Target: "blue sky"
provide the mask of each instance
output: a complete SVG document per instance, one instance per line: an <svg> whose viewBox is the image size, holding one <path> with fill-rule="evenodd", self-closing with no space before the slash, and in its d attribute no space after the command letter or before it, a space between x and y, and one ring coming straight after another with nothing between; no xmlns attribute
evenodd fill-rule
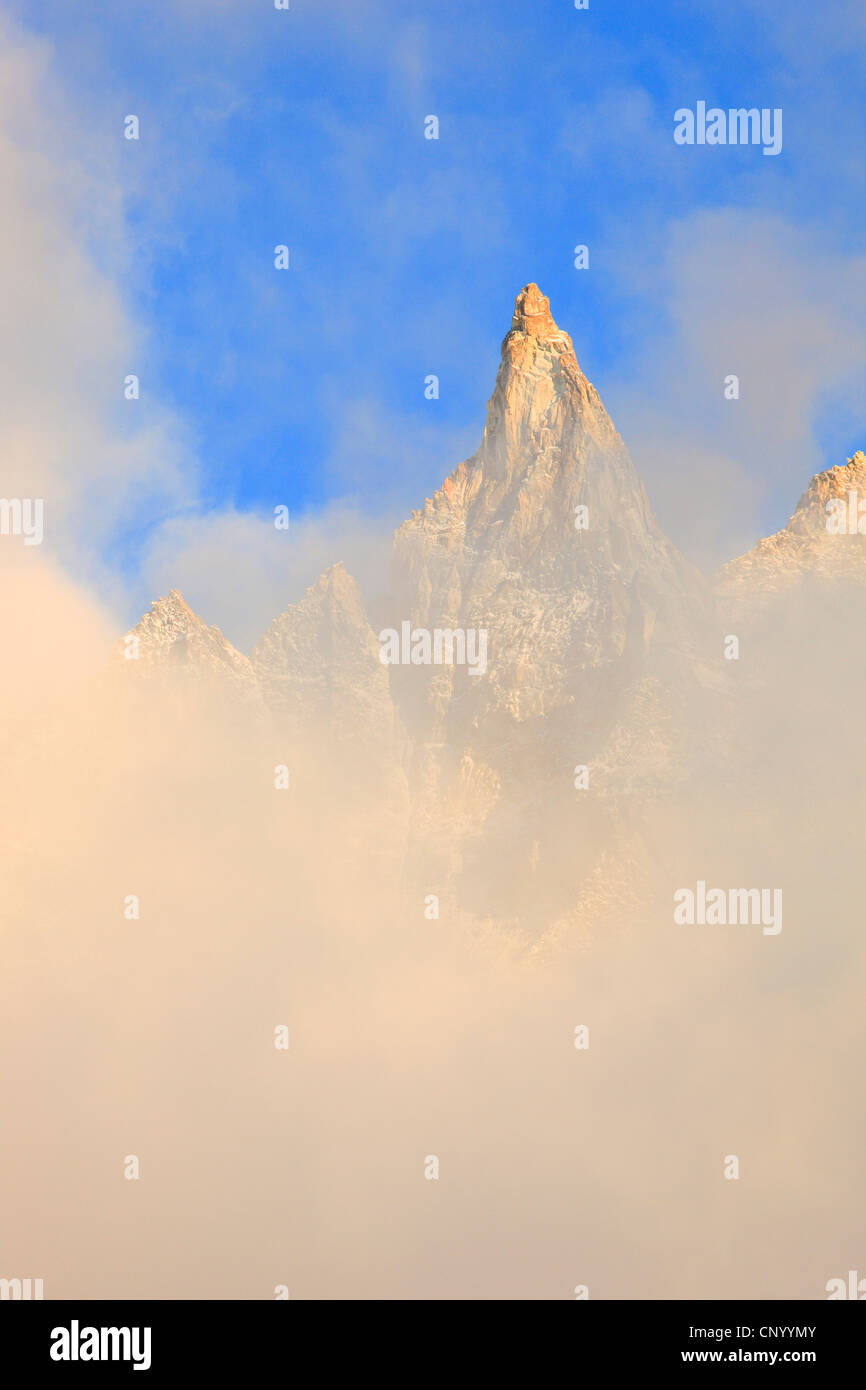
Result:
<svg viewBox="0 0 866 1390"><path fill-rule="evenodd" d="M279 501L298 519L340 499L363 515L406 514L477 444L515 294L530 278L539 282L625 438L662 521L684 550L715 559L785 521L810 473L862 448L864 136L864 18L858 3L593 0L584 12L567 0L351 0L297 0L283 13L266 0L153 0L148 5L29 0L5 5L30 34L49 40L48 74L79 133L75 159L96 160L116 206L110 219L77 217L76 233L114 286L139 334L133 363L144 387L134 428L148 429L148 412L171 413L196 481L183 505L191 519L222 511L263 516ZM702 99L713 105L783 108L783 151L766 158L757 147L682 148L673 144L673 111ZM103 556L130 574L174 505L156 492L103 538ZM720 396L724 372L740 372L743 398L733 410ZM141 141L122 140L123 116L140 116ZM274 270L273 247L288 244L293 268ZM575 244L590 246L590 270L573 269ZM440 400L424 400L426 374L440 377ZM440 140L423 139L428 114L440 118ZM681 495L691 476L702 499Z"/></svg>

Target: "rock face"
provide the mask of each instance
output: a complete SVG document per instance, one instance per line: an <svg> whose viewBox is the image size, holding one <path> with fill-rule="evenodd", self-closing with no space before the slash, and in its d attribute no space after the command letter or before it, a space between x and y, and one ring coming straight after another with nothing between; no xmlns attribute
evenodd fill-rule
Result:
<svg viewBox="0 0 866 1390"><path fill-rule="evenodd" d="M642 670L652 647L682 643L703 582L661 533L625 448L596 391L579 367L569 335L558 328L537 285L529 284L518 296L480 447L395 534L393 576L395 618L409 618L415 626L486 628L490 669L473 685L455 667L445 668L429 688L430 715L445 715L456 697L461 701L464 728L492 718L515 724L554 713L587 696L594 676L613 666Z"/></svg>

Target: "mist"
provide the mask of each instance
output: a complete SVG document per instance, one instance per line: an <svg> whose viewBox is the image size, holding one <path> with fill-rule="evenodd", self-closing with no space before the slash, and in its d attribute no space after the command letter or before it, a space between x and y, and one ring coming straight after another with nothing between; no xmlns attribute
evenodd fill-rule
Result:
<svg viewBox="0 0 866 1390"><path fill-rule="evenodd" d="M104 616L56 574L28 576L26 622L3 621L9 669L31 672L26 703L4 684L4 958L2 1008L6 1134L0 1173L13 1202L4 1229L4 1266L45 1280L46 1298L273 1298L280 1285L297 1299L569 1299L584 1285L592 1298L815 1298L854 1262L864 1234L857 1193L864 1148L862 1109L855 1104L863 959L858 876L863 740L851 719L837 748L825 730L828 694L845 698L853 625L833 604L785 615L820 640L820 657L778 664L793 648L781 626L739 662L736 733L724 756L630 821L631 896L574 933L525 932L465 907L491 894L481 859L431 919L438 869L404 871L407 820L390 814L379 768L314 729L298 740L267 715L240 711L204 684L141 685L105 645ZM785 919L777 937L754 925L676 926L672 893L696 884L782 887ZM73 623L85 670L56 638ZM538 894L545 863L527 870L522 896ZM757 747L764 751L760 795L747 777ZM600 875L614 881L620 849L614 846ZM289 767L289 787L275 788L276 766ZM723 1176L732 1154L740 1161L738 1181ZM277 1027L288 1027L288 1049L274 1046ZM544 841L557 827L535 824L532 837ZM140 1163L137 1181L124 1176L131 1155Z"/></svg>

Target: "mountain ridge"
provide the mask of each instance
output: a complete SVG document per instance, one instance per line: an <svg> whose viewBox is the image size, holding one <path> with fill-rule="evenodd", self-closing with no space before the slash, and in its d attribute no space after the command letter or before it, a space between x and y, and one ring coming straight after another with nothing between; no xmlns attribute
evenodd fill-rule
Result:
<svg viewBox="0 0 866 1390"><path fill-rule="evenodd" d="M271 622L246 657L190 609L175 589L134 627L147 669L198 671L254 698L285 733L284 745L327 760L335 748L361 806L365 791L400 823L406 884L437 883L440 893L479 920L527 923L535 948L588 929L603 905L633 899L651 861L649 828L658 808L675 804L685 786L723 785L731 777L730 734L738 728L738 702L755 677L723 658L732 619L805 573L866 584L866 537L831 537L823 516L828 502L866 489L866 455L814 476L785 527L707 579L684 558L656 521L640 478L598 392L579 367L571 338L556 322L538 285L531 281L517 295L479 447L395 530L389 592L379 605L383 633L373 629L360 587L339 560ZM384 632L485 634L485 665L476 675L458 659L382 662Z"/></svg>

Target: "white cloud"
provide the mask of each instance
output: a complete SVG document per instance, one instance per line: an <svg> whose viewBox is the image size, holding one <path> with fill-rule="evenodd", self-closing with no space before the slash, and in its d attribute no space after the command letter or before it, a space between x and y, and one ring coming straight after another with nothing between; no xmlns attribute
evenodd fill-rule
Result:
<svg viewBox="0 0 866 1390"><path fill-rule="evenodd" d="M4 305L4 331L0 348L0 394L5 402L0 425L5 494L45 498L47 553L83 572L97 573L100 549L119 525L136 523L144 496L155 509L181 504L194 496L195 461L181 422L166 410L124 399L124 379L142 358L145 338L126 308L119 281L124 243L117 175L103 129L82 129L80 113L63 104L50 47L5 20L0 29L0 179L4 192L0 214L0 296Z"/></svg>
<svg viewBox="0 0 866 1390"><path fill-rule="evenodd" d="M692 215L672 225L663 253L654 245L640 264L621 262L631 291L667 305L666 324L646 337L629 367L629 381L614 383L607 400L646 481L662 522L686 554L717 562L752 543L767 526L783 525L812 473L845 459L824 457L817 439L815 423L829 398L839 414L854 418L866 359L864 259L841 254L812 233L776 217L726 208ZM731 373L739 377L739 400L725 400L724 381Z"/></svg>
<svg viewBox="0 0 866 1390"><path fill-rule="evenodd" d="M299 599L324 570L340 560L358 581L367 600L381 594L387 581L391 533L399 517L370 518L350 504L337 502L306 516L291 518L288 531L275 529L272 516L228 511L195 517L176 518L165 523L154 536L146 558L144 574L151 599L177 587L191 606L209 623L216 623L236 646L247 653L274 617Z"/></svg>

